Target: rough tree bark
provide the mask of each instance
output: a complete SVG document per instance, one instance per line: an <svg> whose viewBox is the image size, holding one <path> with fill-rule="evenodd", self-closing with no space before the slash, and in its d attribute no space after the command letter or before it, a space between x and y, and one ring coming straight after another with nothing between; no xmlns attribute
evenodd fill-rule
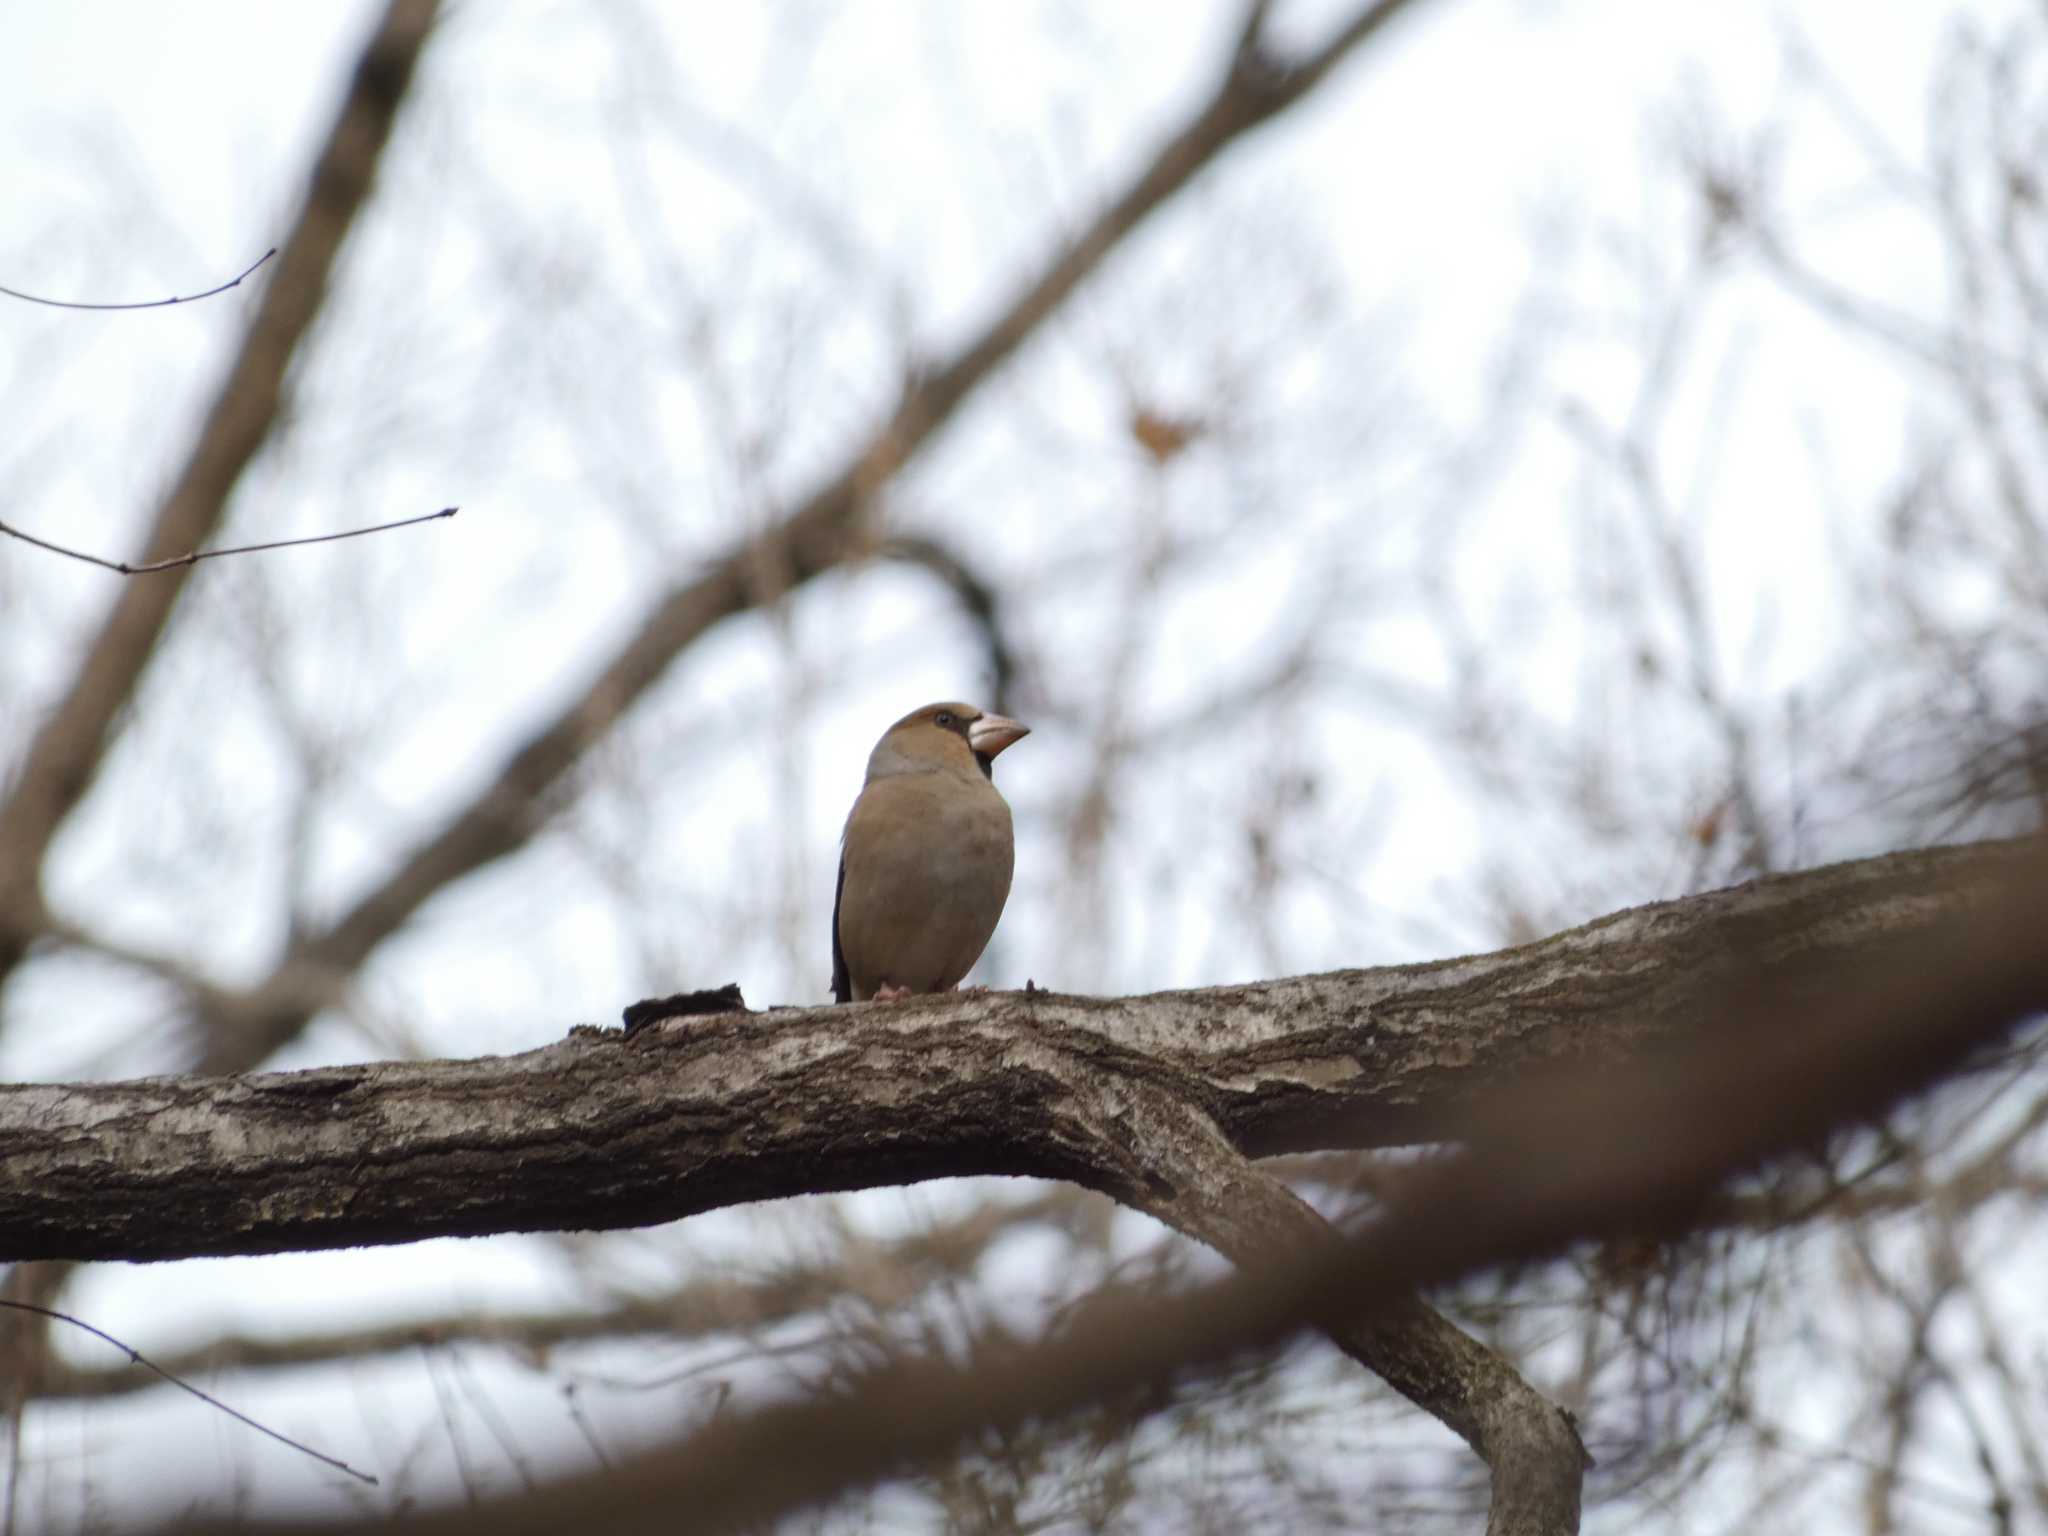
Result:
<svg viewBox="0 0 2048 1536"><path fill-rule="evenodd" d="M1144 1207L1153 1174L1118 1129L1145 1093L1162 1092L1202 1112L1243 1155L1410 1144L1441 1137L1477 1091L1536 1070L1619 1057L1701 1020L1733 978L1758 961L1883 959L1897 943L1988 899L2030 846L2022 841L1896 854L1620 912L1537 943L1484 956L1113 1000L1038 992L922 997L897 1005L793 1009L677 1021L635 1038L590 1031L514 1057L351 1066L283 1073L0 1088L0 1260L252 1254L502 1232L646 1225L751 1200L977 1173L1068 1179Z"/></svg>

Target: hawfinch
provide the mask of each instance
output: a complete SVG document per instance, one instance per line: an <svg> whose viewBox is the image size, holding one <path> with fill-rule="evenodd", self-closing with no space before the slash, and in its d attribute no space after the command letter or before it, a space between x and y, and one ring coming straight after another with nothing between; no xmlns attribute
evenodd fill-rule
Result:
<svg viewBox="0 0 2048 1536"><path fill-rule="evenodd" d="M890 726L868 759L865 782L844 828L833 921L833 986L836 1002L883 1000L952 989L974 965L995 929L1011 884L1014 852L1011 811L992 783L992 759L1029 732L1026 726L965 704L942 701L917 710Z"/></svg>

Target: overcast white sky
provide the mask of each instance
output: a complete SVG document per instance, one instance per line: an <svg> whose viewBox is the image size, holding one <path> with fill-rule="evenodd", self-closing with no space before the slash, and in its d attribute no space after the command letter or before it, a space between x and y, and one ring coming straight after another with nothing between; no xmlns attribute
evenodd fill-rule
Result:
<svg viewBox="0 0 2048 1536"><path fill-rule="evenodd" d="M1274 222L1273 251L1247 239L1245 263L1306 249L1344 325L1384 346L1421 434L1451 434L1483 409L1490 352L1534 282L1596 308L1605 231L1677 223L1652 163L1675 103L1692 98L1745 125L1780 101L1785 38L1801 34L1846 94L1912 152L1937 39L1955 14L2010 15L2020 0L1729 0L1686 6L1615 0L1443 0L1302 110L1239 148L1192 194ZM990 308L1204 85L1238 7L1167 0L1023 4L675 5L648 38L690 81L704 162L660 218L696 272L746 260L737 217L759 191L720 135L736 124L781 161L772 197L831 209L829 237L870 252L877 285L910 276L918 341L943 344ZM0 59L0 284L64 298L141 300L219 282L278 240L372 5L49 0L10 7ZM570 313L616 279L566 237L571 222L617 218L592 146L635 119L630 74L568 6L471 0L452 9L385 195L435 215L364 232L370 255L410 240L433 241L433 288L375 300L422 317L420 351L387 364L426 373L491 347L544 375L464 293L501 251L469 219L531 220L517 256ZM480 729L514 732L617 634L600 622L577 633L504 615L630 607L655 579L631 539L592 525L574 563L537 585L526 558L597 496L577 424L501 419L488 393L470 390L435 421L393 421L351 446L309 429L308 460L360 466L274 510L295 533L464 504L464 516L375 555L433 572L434 599L395 642L411 657L498 655L506 687L479 712ZM0 300L0 381L20 484L0 516L108 555L122 554L247 305L240 294L177 314L61 317ZM1826 558L1822 530L1788 528L1779 509L1786 487L1866 493L1891 469L1904 403L1897 379L1765 295L1715 308L1702 349L1741 371L1715 475L1713 546L1737 566L1763 541L1791 568ZM255 1329L576 1292L550 1254L496 1243L96 1273L70 1297L78 1311L143 1347L171 1348L233 1325ZM77 1509L71 1475L118 1511L156 1474L208 1486L245 1472L261 1498L324 1490L322 1475L187 1402L153 1396L54 1411L37 1422L51 1507ZM879 719L961 682L958 654L893 641L887 581L878 596L829 595L793 623L849 623L902 666L889 691L821 704L820 747L804 770L817 848L798 885L829 882L832 838ZM429 969L407 995L420 1012L477 1015L458 1049L519 1049L612 1004L613 937L565 915L550 983ZM1859 163L1812 124L1784 192L1819 224L1836 273L1908 310L1935 305L1936 255L1859 216ZM111 578L0 543L0 637L24 675L49 677ZM335 1422L325 1382L247 1405L352 1461L386 1458L428 1386L410 1361L365 1380L361 1422ZM1541 427L1517 443L1494 567L1472 577L1480 594L1558 558L1558 527L1543 511L1566 494L1574 455ZM887 339L835 336L820 365L848 377L844 410L795 421L771 484L793 488L864 422ZM1773 612L1777 638L1758 684L1797 672L1831 632L1827 604L1777 603L1764 574L1716 593L1739 640ZM1426 889L1472 832L1453 796L1420 789L1390 843L1387 879ZM382 788L398 804L421 782L452 796L465 782L445 727L394 747ZM1565 386L1597 413L1621 409L1634 372L1596 342L1576 353ZM1026 393L1047 412L1058 367L1116 329L1082 305ZM72 1070L91 1050L8 1032L0 1063L22 1075ZM1674 415L1673 460L1699 456L1715 370L1705 367ZM133 831L104 820L66 845L78 868L103 874ZM458 897L435 910L444 928L515 921L519 903ZM797 995L774 945L747 952L749 997ZM652 292L632 230L599 224L600 246ZM680 433L657 447L691 485L717 485ZM341 842L330 851L337 890L385 856ZM1341 4L1281 5L1289 32L1313 36ZM1025 830L1020 903L1057 856ZM313 391L374 396L379 364L367 363ZM1214 979L1183 946L1155 984ZM97 475L28 476L79 453L103 458ZM1004 781L1025 814L1032 768L1021 748ZM553 1389L526 1384L521 1423L541 1423ZM728 692L762 674L732 640ZM991 549L1023 536L997 512L979 535ZM365 1048L330 1032L293 1059ZM801 283L802 265L766 262L759 281ZM1180 227L1146 233L1169 267ZM420 1450L429 1477L449 1477L449 1451ZM1247 583L1284 593L1287 574L1246 570ZM942 498L955 468L939 467L921 494ZM57 993L14 998L10 1024ZM636 403L590 404L628 424ZM464 452L425 442L445 426ZM254 486L292 484L273 467Z"/></svg>

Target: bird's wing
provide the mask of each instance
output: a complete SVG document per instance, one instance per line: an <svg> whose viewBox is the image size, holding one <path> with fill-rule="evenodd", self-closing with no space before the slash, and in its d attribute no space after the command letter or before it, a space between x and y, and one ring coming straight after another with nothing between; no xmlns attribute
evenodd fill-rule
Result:
<svg viewBox="0 0 2048 1536"><path fill-rule="evenodd" d="M840 937L840 908L844 890L846 874L845 856L842 850L835 890L831 937L833 962L832 984L835 1001L842 1004L852 1001L852 989L849 970Z"/></svg>

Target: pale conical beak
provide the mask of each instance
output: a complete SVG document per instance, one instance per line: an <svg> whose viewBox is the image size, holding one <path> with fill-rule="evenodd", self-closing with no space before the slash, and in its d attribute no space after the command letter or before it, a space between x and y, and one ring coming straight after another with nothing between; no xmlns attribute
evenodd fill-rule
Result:
<svg viewBox="0 0 2048 1536"><path fill-rule="evenodd" d="M984 713L971 723L968 730L968 736L971 747L979 755L991 759L1029 733L1029 727L999 715Z"/></svg>

